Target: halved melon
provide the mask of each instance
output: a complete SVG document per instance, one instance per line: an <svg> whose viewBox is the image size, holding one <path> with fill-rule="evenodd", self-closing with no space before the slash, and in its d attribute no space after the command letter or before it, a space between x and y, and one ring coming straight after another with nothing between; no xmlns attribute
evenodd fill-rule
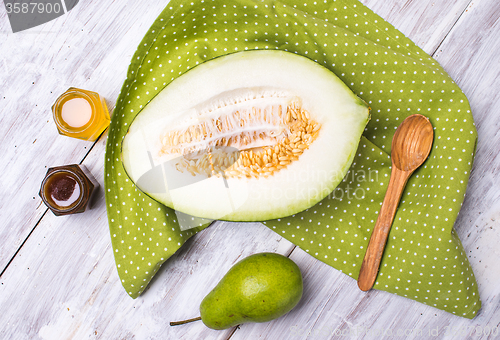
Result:
<svg viewBox="0 0 500 340"><path fill-rule="evenodd" d="M204 218L238 221L260 221L288 216L309 208L333 191L345 175L352 161L364 128L369 119L369 109L365 102L352 93L348 87L330 71L307 58L284 51L246 51L223 56L199 65L173 81L152 100L137 116L131 125L122 145L122 160L128 175L140 189L156 200L182 213Z"/></svg>

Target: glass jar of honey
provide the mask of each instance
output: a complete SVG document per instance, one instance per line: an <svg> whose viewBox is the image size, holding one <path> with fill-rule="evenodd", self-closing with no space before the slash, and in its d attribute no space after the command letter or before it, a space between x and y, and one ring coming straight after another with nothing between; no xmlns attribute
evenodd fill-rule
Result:
<svg viewBox="0 0 500 340"><path fill-rule="evenodd" d="M105 101L98 93L71 87L58 98L52 107L53 117L56 125L60 134L89 141L95 141L100 135L110 124L110 116Z"/></svg>
<svg viewBox="0 0 500 340"><path fill-rule="evenodd" d="M92 196L99 184L84 165L71 164L70 165L55 167L48 170L42 183L39 194L42 200L45 204L56 216L72 214L84 212L87 208L91 200Z"/></svg>

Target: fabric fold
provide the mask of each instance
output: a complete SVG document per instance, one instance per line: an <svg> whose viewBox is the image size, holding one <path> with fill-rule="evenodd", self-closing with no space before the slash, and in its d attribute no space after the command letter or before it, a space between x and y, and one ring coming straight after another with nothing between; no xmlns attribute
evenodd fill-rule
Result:
<svg viewBox="0 0 500 340"><path fill-rule="evenodd" d="M118 272L127 293L134 298L140 295L163 262L173 254L188 238L209 225L209 221L179 215L140 192L129 179L121 163L121 142L134 118L150 100L174 79L201 63L225 54L256 49L279 49L305 56L331 70L371 106L372 117L364 132L351 168L341 185L317 205L299 214L280 219L262 222L269 228L294 243L316 258L356 279L364 253L387 187L391 168L390 154L391 140L397 126L410 114L419 113L429 117L434 127L435 141L429 158L408 181L387 244L375 288L409 298L463 317L473 318L481 306L475 279L460 241L452 227L462 204L474 155L477 136L468 101L463 93L438 63L397 30L356 0L308 1L235 0L230 2L196 0L190 1L172 0L158 17L134 54L112 118L106 149L105 170L106 200L111 238ZM180 225L187 224L196 228L183 231Z"/></svg>

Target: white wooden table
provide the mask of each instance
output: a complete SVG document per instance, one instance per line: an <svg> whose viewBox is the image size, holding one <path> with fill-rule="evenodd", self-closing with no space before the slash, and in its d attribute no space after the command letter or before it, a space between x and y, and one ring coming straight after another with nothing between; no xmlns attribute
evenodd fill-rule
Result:
<svg viewBox="0 0 500 340"><path fill-rule="evenodd" d="M476 275L483 306L476 318L469 320L387 293L378 291L360 292L354 280L311 257L259 223L241 224L218 222L192 238L165 264L142 296L133 301L121 286L114 263L103 196L103 168L106 133L95 144L59 136L52 120L50 108L57 96L71 86L93 90L106 97L109 108L113 109L130 60L138 44L167 1L83 0L66 15L36 28L12 34L4 7L0 8L0 339L371 339L390 338L413 339L471 339L482 338L499 339L500 335L485 335L486 330L500 328L500 132L500 18L500 0L362 0L365 4L393 24L438 61L465 92L469 99L479 135L477 154L462 210L455 225ZM199 303L232 265L246 256L263 250L289 255L302 269L305 284L303 299L291 313L269 323L249 324L223 331L209 330L200 322L170 328L167 322L198 316ZM80 215L56 217L41 202L37 191L48 167L74 163L84 163L102 185L93 209Z"/></svg>

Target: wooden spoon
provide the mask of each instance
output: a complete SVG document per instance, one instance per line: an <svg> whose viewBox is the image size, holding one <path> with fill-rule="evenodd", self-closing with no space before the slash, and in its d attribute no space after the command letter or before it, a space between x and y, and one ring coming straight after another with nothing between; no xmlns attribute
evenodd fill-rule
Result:
<svg viewBox="0 0 500 340"><path fill-rule="evenodd" d="M367 291L371 289L377 276L380 264L387 239L403 190L411 174L425 161L429 154L433 143L433 128L428 118L417 113L406 118L398 128L394 135L392 142L391 151L392 167L390 181L375 225L360 269L358 280L358 287L363 291Z"/></svg>

